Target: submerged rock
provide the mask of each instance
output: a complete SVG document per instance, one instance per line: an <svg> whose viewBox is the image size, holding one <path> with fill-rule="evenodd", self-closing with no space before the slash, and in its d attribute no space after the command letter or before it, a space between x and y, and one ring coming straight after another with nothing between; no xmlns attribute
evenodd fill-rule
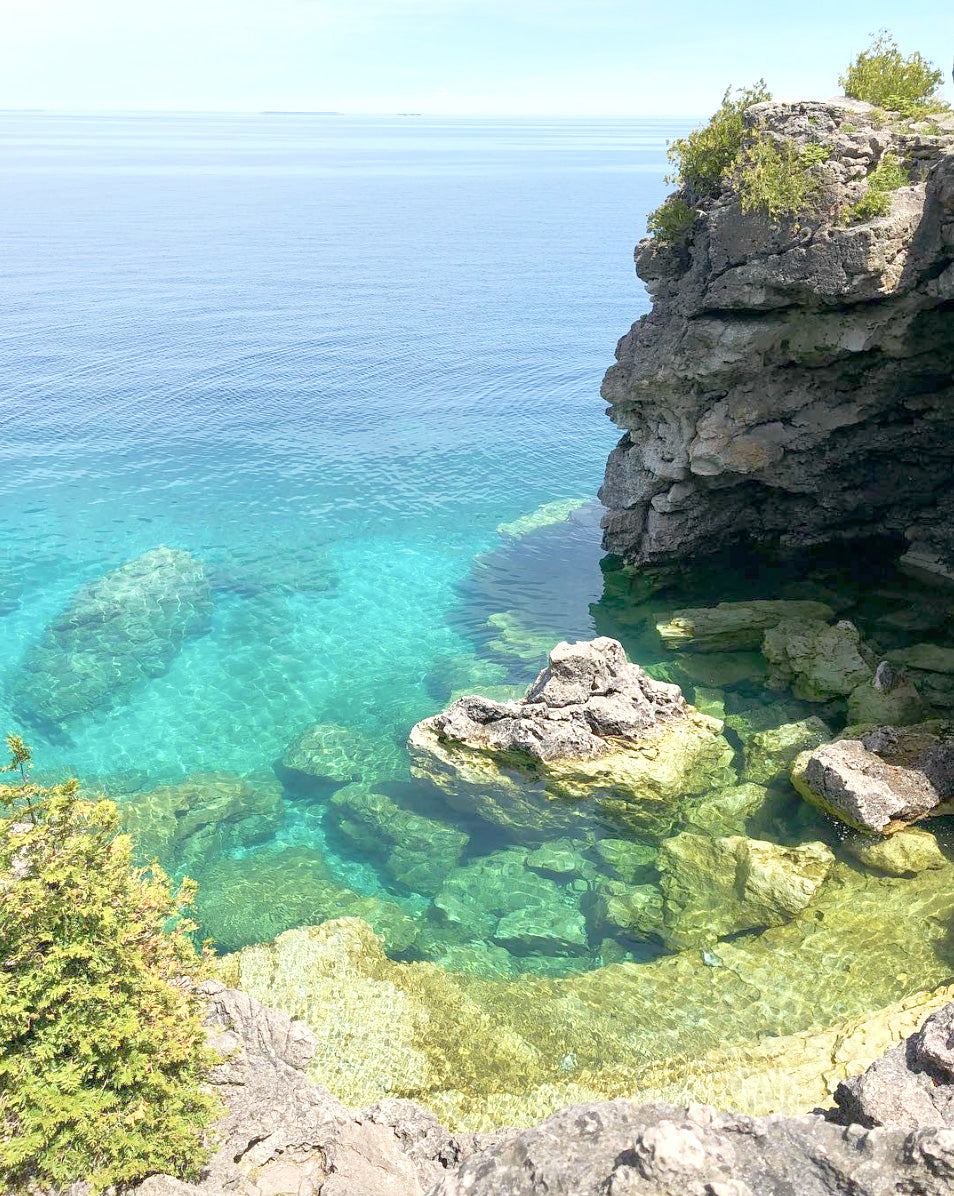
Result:
<svg viewBox="0 0 954 1196"><path fill-rule="evenodd" d="M385 870L392 879L412 890L428 895L436 893L445 877L457 866L469 840L466 833L437 821L408 811L387 795L352 784L336 791L329 800L328 811L332 821L342 835L367 855L381 860Z"/></svg>
<svg viewBox="0 0 954 1196"><path fill-rule="evenodd" d="M540 506L533 511L523 515L512 521L501 523L497 528L499 535L507 537L520 537L540 528L564 522L576 511L591 501L585 498L572 499L551 501Z"/></svg>
<svg viewBox="0 0 954 1196"><path fill-rule="evenodd" d="M761 785L748 782L740 785L721 789L705 795L697 802L687 807L682 817L682 828L714 837L744 834L746 822L761 812L768 798L768 791Z"/></svg>
<svg viewBox="0 0 954 1196"><path fill-rule="evenodd" d="M858 738L846 738L800 754L792 768L791 779L798 791L809 801L857 830L890 834L908 823L954 810L954 735L947 723L931 722L904 728L885 727L866 732Z"/></svg>
<svg viewBox="0 0 954 1196"><path fill-rule="evenodd" d="M657 860L664 911L661 937L668 946L679 948L707 944L716 939L745 930L780 925L790 920L808 905L834 865L834 854L822 843L808 843L794 849L740 836L710 838L685 832L662 842Z"/></svg>
<svg viewBox="0 0 954 1196"><path fill-rule="evenodd" d="M787 776L796 757L803 751L820 746L830 738L831 732L827 725L816 715L806 719L773 727L752 734L745 743L745 762L742 778L745 782L764 785L781 776Z"/></svg>
<svg viewBox="0 0 954 1196"><path fill-rule="evenodd" d="M657 624L657 630L667 648L706 652L724 653L761 648L765 633L785 620L809 620L824 621L834 617L835 611L826 604L813 601L781 600L753 600L744 602L723 602L714 607L675 610L668 621Z"/></svg>
<svg viewBox="0 0 954 1196"><path fill-rule="evenodd" d="M571 827L594 809L604 820L621 823L644 835L665 835L674 824L681 804L693 794L733 781L731 745L720 735L721 724L698 713L686 703L677 687L653 681L638 667L629 663L619 642L602 637L590 642L557 645L549 661L522 701L503 704L476 697L463 698L443 713L414 726L408 742L414 775L429 780L444 792L452 806L522 833L537 835Z"/></svg>
<svg viewBox="0 0 954 1196"><path fill-rule="evenodd" d="M940 848L936 836L923 829L910 827L886 838L856 834L847 836L842 845L847 852L871 869L893 876L911 875L930 869L942 868L948 865L947 858Z"/></svg>
<svg viewBox="0 0 954 1196"><path fill-rule="evenodd" d="M280 766L299 780L325 782L338 785L356 782L374 783L385 779L400 778L404 772L403 762L396 744L392 744L382 737L367 737L347 727L333 723L315 723L303 730L288 747L282 757Z"/></svg>
<svg viewBox="0 0 954 1196"><path fill-rule="evenodd" d="M19 704L31 715L56 724L99 707L131 687L165 672L187 636L206 630L212 608L211 594L202 563L186 551L161 546L80 587L63 612L50 624L39 643L27 652L17 690Z"/></svg>
<svg viewBox="0 0 954 1196"><path fill-rule="evenodd" d="M835 697L848 695L857 687L871 680L874 670L862 647L860 634L853 624L845 620L833 625L814 619L786 619L764 633L762 649L769 666L768 685L776 689L791 687L795 697L803 700L823 702Z"/></svg>
<svg viewBox="0 0 954 1196"><path fill-rule="evenodd" d="M119 804L124 827L132 834L138 854L144 858L159 858L168 868L192 870L236 851L260 844L275 834L282 821L282 796L280 786L273 775L265 773L246 776L225 772L192 774L179 782L136 793Z"/></svg>

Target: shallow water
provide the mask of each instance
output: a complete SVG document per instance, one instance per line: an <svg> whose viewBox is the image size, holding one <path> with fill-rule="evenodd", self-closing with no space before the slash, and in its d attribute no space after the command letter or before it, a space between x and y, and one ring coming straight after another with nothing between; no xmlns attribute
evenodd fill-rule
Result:
<svg viewBox="0 0 954 1196"><path fill-rule="evenodd" d="M2 203L7 237L4 351L0 356L0 645L3 727L24 730L42 773L74 772L119 799L143 853L199 878L201 927L226 951L344 913L369 919L398 958L429 958L464 973L558 975L657 956L660 946L589 924L576 941L586 889L604 866L587 827L571 866L526 861L525 843L450 811L438 793L410 780L403 745L409 728L461 691L515 692L535 675L554 641L606 633L621 639L634 659L667 677L672 663L652 629L655 609L741 597L836 597L880 649L924 637L890 618L931 600L888 571L850 573L840 556L784 569L750 559L687 577L649 605L620 573L602 573L595 494L614 435L597 394L614 340L648 305L632 273L631 246L664 191L665 139L686 129L670 121L503 121L239 116L101 117L3 116L8 168ZM113 571L163 545L192 554L204 578L182 610L160 598L140 609ZM746 677L723 687L733 746L744 747L738 732L819 713ZM570 932L545 944L494 941L493 925L511 898L493 888L520 890L548 924L567 918ZM80 684L80 708L61 718L39 709L29 681L43 658L55 689L59 669L89 667L106 689ZM838 838L833 828L801 809L783 784L757 831L782 842ZM279 763L299 734L315 723L347 750L323 780L310 780ZM132 653L75 596L99 577L127 595L117 606ZM550 503L585 503L547 527L498 531ZM712 1042L778 1027L765 1013L751 1017L713 1026ZM446 874L465 914L455 925L432 902ZM762 1002L770 1010L801 980L781 974ZM884 1001L920 987L915 975L876 989ZM840 998L832 1016L865 1007ZM855 966L847 943L841 972Z"/></svg>

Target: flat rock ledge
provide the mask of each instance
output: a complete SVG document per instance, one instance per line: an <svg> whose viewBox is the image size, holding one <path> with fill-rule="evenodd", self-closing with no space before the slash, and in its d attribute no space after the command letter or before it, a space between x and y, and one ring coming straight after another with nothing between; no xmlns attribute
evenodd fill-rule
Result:
<svg viewBox="0 0 954 1196"><path fill-rule="evenodd" d="M734 783L731 746L721 735L722 723L698 712L685 701L678 686L655 681L627 659L621 643L606 636L589 641L559 644L549 653L549 662L521 700L503 703L479 696L463 696L442 713L416 724L407 741L414 775L435 785L454 808L531 836L571 828L589 812L650 838L667 834L677 818L679 801L715 786Z"/></svg>
<svg viewBox="0 0 954 1196"><path fill-rule="evenodd" d="M348 1109L302 1073L315 1047L310 1030L237 991L207 982L213 1043L229 1055L210 1077L228 1109L218 1128L218 1148L201 1182L189 1185L168 1176L153 1176L129 1191L142 1196L481 1196L777 1196L826 1196L850 1191L855 1196L940 1196L954 1189L954 1003L932 1014L917 1033L836 1092L837 1108L824 1115L750 1117L701 1106L639 1105L621 1100L568 1107L532 1129L481 1135L451 1135L429 1114L404 1101L385 1101L360 1113Z"/></svg>

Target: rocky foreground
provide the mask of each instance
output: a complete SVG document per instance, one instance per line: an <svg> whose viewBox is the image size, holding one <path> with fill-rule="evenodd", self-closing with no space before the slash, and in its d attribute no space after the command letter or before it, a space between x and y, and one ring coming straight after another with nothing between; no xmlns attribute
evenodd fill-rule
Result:
<svg viewBox="0 0 954 1196"><path fill-rule="evenodd" d="M634 564L677 563L743 539L787 548L882 533L907 541L909 565L950 577L954 561L954 524L949 483L954 462L953 321L954 137L949 119L933 131L891 122L865 103L842 101L756 104L744 114L750 134L760 127L776 140L824 150L824 199L814 211L780 224L754 212L744 216L732 184L699 205L687 245L671 245L647 237L636 250L637 271L653 298L653 309L622 338L602 389L613 419L626 433L608 461L602 497L607 508L605 546ZM908 184L893 192L889 215L855 222L850 212L877 166L890 153L900 159Z"/></svg>
<svg viewBox="0 0 954 1196"><path fill-rule="evenodd" d="M266 1008L243 993L208 982L212 1043L227 1056L211 1078L228 1109L218 1128L218 1148L200 1184L185 1184L167 1176L153 1176L134 1189L139 1196L450 1196L746 1196L810 1196L849 1192L854 1196L939 1196L954 1189L954 1003L931 1015L921 1029L859 1076L842 1084L836 1092L837 1107L825 1114L753 1117L716 1111L705 1106L637 1105L623 1100L570 1106L531 1130L453 1136L430 1114L405 1101L387 1100L361 1112L353 1112L304 1075L316 1043L305 1025Z"/></svg>

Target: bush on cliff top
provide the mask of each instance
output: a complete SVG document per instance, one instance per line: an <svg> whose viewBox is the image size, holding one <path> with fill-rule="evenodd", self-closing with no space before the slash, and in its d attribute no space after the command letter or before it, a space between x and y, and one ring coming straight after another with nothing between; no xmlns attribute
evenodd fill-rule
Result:
<svg viewBox="0 0 954 1196"><path fill-rule="evenodd" d="M891 193L908 184L909 180L899 159L893 154L889 152L884 155L867 179L867 190L863 196L846 210L845 217L847 223L858 223L887 215L891 209Z"/></svg>
<svg viewBox="0 0 954 1196"><path fill-rule="evenodd" d="M156 867L145 871L131 866L131 840L118 833L118 810L109 800L83 800L75 779L46 789L28 782L29 751L18 737L9 738L13 761L2 771L19 773L19 784L0 784L0 789L0 923L0 1186L24 1191L29 1181L56 1187L84 1177L95 1190L163 1171L192 1176L205 1157L201 1132L213 1118L217 1105L199 1086L214 1057L205 1044L198 998L182 977L202 974L202 964L188 935L193 926L181 916L193 892L188 884L173 894L167 877Z"/></svg>
<svg viewBox="0 0 954 1196"><path fill-rule="evenodd" d="M859 53L839 80L846 96L913 116L912 106L924 105L934 97L943 77L942 71L936 68L918 52L903 57L897 44L887 30L882 30L872 41L867 49Z"/></svg>
<svg viewBox="0 0 954 1196"><path fill-rule="evenodd" d="M763 79L759 80L754 86L737 90L733 99L732 87L726 90L720 107L706 125L699 127L686 137L673 141L668 148L668 157L676 169L667 181L678 183L697 199L718 195L725 172L737 159L741 150L744 132L743 114L751 105L772 99Z"/></svg>
<svg viewBox="0 0 954 1196"><path fill-rule="evenodd" d="M787 138L776 142L764 129L759 129L740 155L735 179L743 214L762 212L774 221L784 216L797 216L811 211L815 207L822 180L815 169L829 159L830 152L825 146L813 143L802 146Z"/></svg>

